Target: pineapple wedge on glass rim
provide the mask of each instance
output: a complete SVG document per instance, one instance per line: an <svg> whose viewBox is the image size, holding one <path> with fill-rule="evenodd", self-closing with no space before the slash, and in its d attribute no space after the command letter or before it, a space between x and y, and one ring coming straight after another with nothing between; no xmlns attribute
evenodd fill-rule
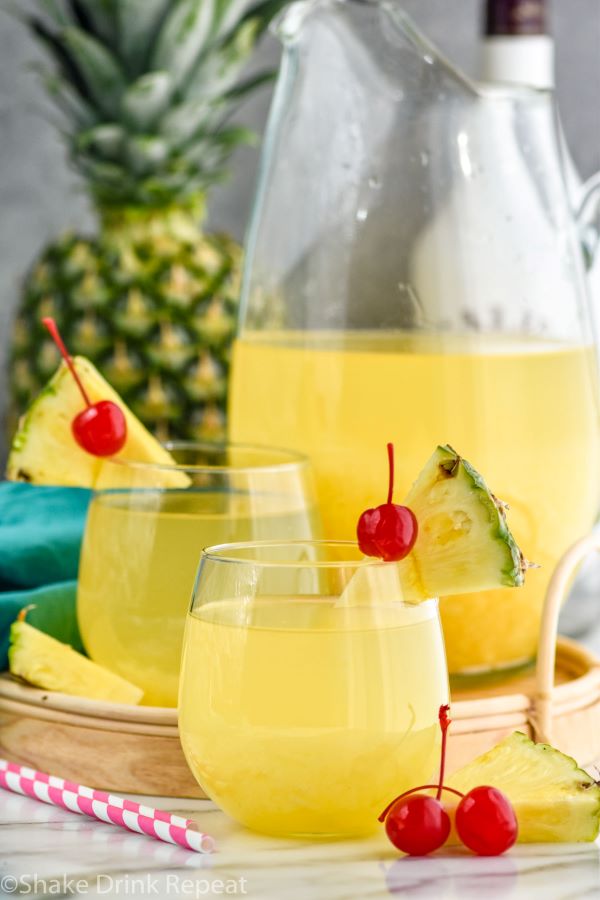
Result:
<svg viewBox="0 0 600 900"><path fill-rule="evenodd" d="M81 393L66 363L62 362L54 375L36 398L21 419L9 453L6 473L8 480L44 485L83 487L96 489L152 486L166 488L186 488L191 482L185 473L169 468L176 464L171 455L129 410L118 395L88 360L82 357L74 357L73 362L92 403L102 400L111 400L123 410L127 426L127 436L125 444L118 456L118 460L153 464L153 469L117 465L113 461L91 455L79 446L72 433L72 421L83 408Z"/></svg>
<svg viewBox="0 0 600 900"><path fill-rule="evenodd" d="M412 551L394 566L378 564L373 558L355 572L337 602L338 606L363 605L380 596L401 596L405 602L418 603L430 598L502 587L520 587L524 582L525 572L530 565L525 559L507 524L505 506L490 491L481 475L449 445L439 445L427 462L403 502L413 511L418 523L418 536Z"/></svg>
<svg viewBox="0 0 600 900"><path fill-rule="evenodd" d="M523 583L528 565L508 526L505 505L492 494L480 473L449 445L440 445L436 449L403 501L415 514L418 524L418 536L412 551L399 565L404 597L408 601L479 591L501 587L520 587Z"/></svg>
<svg viewBox="0 0 600 900"><path fill-rule="evenodd" d="M205 233L200 227L210 189L227 175L232 152L253 135L231 122L239 103L273 74L244 72L257 42L282 0L115 0L33 0L33 14L22 16L53 64L42 72L49 93L58 108L70 161L84 181L99 223L96 236L67 234L46 248L28 274L13 331L10 378L11 400L10 431L59 364L58 353L40 323L43 316L54 316L73 355L86 356L116 389L133 413L160 438L217 439L224 437L230 346L235 329L240 277L241 249L231 236Z"/></svg>

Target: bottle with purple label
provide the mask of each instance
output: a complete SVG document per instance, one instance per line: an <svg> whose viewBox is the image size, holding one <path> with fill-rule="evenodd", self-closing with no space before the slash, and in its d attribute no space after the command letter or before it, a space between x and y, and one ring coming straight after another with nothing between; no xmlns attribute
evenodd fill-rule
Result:
<svg viewBox="0 0 600 900"><path fill-rule="evenodd" d="M484 21L484 35L481 51L481 72L483 80L526 84L540 88L552 88L554 84L554 42L549 33L549 15L545 0L487 0Z"/></svg>

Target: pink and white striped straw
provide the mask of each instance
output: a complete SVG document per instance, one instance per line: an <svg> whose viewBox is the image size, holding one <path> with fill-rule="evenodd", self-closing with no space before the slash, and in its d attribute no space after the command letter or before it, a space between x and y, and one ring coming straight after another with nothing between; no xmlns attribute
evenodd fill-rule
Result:
<svg viewBox="0 0 600 900"><path fill-rule="evenodd" d="M0 758L0 788L24 795L78 814L83 814L107 823L117 825L129 830L200 853L210 853L216 848L213 837L199 831L194 821L120 797L4 760Z"/></svg>

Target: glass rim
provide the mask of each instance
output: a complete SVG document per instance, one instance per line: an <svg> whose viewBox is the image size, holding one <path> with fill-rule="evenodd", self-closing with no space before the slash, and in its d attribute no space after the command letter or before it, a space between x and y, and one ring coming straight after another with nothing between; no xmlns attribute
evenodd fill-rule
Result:
<svg viewBox="0 0 600 900"><path fill-rule="evenodd" d="M322 548L328 547L343 548L360 552L356 541L319 539L296 539L284 540L276 540L246 541L216 544L203 548L201 554L201 562L207 560L218 562L251 566L259 568L330 568L382 568L394 566L396 562L388 562L378 558L365 556L359 559L327 560L323 559L309 560L282 560L253 558L246 556L236 555L236 551L265 550L269 548L301 547Z"/></svg>
<svg viewBox="0 0 600 900"><path fill-rule="evenodd" d="M307 467L311 462L305 454L285 448L254 444L248 444L224 441L218 442L186 440L159 442L166 451L188 451L225 452L229 449L275 457L281 457L280 461L273 460L263 463L234 465L230 464L212 464L160 463L111 457L103 459L103 465L107 464L140 471L179 472L193 474L236 473L240 474L258 472L284 472Z"/></svg>

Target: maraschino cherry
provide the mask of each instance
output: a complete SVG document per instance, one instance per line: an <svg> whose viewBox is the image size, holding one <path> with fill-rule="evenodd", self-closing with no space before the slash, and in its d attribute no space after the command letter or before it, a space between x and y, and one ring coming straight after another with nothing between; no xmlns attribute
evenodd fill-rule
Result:
<svg viewBox="0 0 600 900"><path fill-rule="evenodd" d="M475 853L482 856L493 856L500 855L514 845L518 834L518 824L514 810L508 798L498 789L490 786L476 786L464 796L456 809L455 820L456 830L462 842Z"/></svg>
<svg viewBox="0 0 600 900"><path fill-rule="evenodd" d="M465 794L444 785L447 733L450 722L448 715L449 707L445 705L439 709L439 721L442 734L442 744L439 781L437 785L423 785L406 792L393 800L379 816L379 821L385 822L386 833L396 848L410 855L422 856L437 850L446 842L451 830L450 818L442 803L442 791L450 792L462 798L456 809L455 825L458 836L467 847L479 855L500 855L512 847L516 840L518 832L517 819L510 801L500 790L489 786L477 786ZM435 796L418 792L438 788Z"/></svg>
<svg viewBox="0 0 600 900"><path fill-rule="evenodd" d="M442 734L442 743L439 781L437 785L424 785L404 793L390 803L379 817L379 821L385 821L386 832L390 840L399 850L414 856L423 856L438 849L446 842L451 830L450 818L441 801L442 791L448 790L462 797L457 791L444 787L443 782L445 767L447 732L450 722L448 715L449 706L441 706L439 712L439 721ZM419 793L420 790L437 788L436 796Z"/></svg>
<svg viewBox="0 0 600 900"><path fill-rule="evenodd" d="M368 509L360 516L357 527L357 536L360 549L366 555L380 558L386 561L400 561L412 550L418 534L418 524L413 512L408 507L392 503L394 484L394 449L392 443L387 443L389 466L389 481L387 502L375 508Z"/></svg>
<svg viewBox="0 0 600 900"><path fill-rule="evenodd" d="M71 422L73 436L79 445L90 454L101 457L111 456L119 452L124 446L127 436L127 427L124 413L117 404L109 400L103 400L92 403L60 335L54 319L49 316L41 320L52 337L76 382L86 406Z"/></svg>

